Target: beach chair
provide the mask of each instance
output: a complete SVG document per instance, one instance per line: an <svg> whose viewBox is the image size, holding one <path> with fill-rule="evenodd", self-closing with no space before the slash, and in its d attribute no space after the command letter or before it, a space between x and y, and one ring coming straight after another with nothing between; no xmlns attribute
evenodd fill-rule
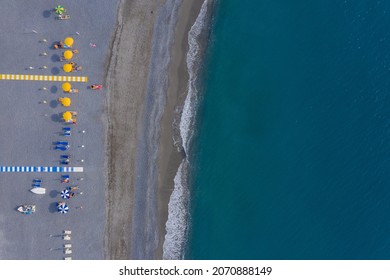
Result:
<svg viewBox="0 0 390 280"><path fill-rule="evenodd" d="M62 175L61 178L61 183L68 183L70 178L70 176L68 175Z"/></svg>
<svg viewBox="0 0 390 280"><path fill-rule="evenodd" d="M71 136L71 128L69 127L63 127L63 136Z"/></svg>
<svg viewBox="0 0 390 280"><path fill-rule="evenodd" d="M68 15L62 14L64 15L59 15L55 18L57 19L60 20L66 20L70 19L70 15Z"/></svg>
<svg viewBox="0 0 390 280"><path fill-rule="evenodd" d="M70 144L66 141L58 141L54 143L56 144L54 145L68 145Z"/></svg>
<svg viewBox="0 0 390 280"><path fill-rule="evenodd" d="M65 151L68 150L68 146L58 145L56 145L54 149L57 150Z"/></svg>
<svg viewBox="0 0 390 280"><path fill-rule="evenodd" d="M64 252L66 255L71 254L72 254L72 250L69 249L65 249Z"/></svg>
<svg viewBox="0 0 390 280"><path fill-rule="evenodd" d="M69 235L65 235L64 234L63 239L68 241L71 240L71 236Z"/></svg>

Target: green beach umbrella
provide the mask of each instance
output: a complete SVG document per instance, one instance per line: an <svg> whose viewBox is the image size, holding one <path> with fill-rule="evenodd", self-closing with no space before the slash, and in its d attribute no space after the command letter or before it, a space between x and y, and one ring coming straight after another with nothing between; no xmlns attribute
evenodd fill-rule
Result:
<svg viewBox="0 0 390 280"><path fill-rule="evenodd" d="M63 6L59 5L58 4L55 8L55 13L59 14L60 15L64 13L65 9Z"/></svg>

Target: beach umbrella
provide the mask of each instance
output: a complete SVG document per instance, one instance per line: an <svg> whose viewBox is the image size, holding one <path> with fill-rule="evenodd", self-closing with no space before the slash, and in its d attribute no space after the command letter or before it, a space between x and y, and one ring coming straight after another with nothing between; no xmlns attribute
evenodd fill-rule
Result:
<svg viewBox="0 0 390 280"><path fill-rule="evenodd" d="M67 37L66 39L65 37L64 44L70 47L72 47L74 40L72 37Z"/></svg>
<svg viewBox="0 0 390 280"><path fill-rule="evenodd" d="M63 69L65 72L71 72L72 70L72 65L70 64L64 64Z"/></svg>
<svg viewBox="0 0 390 280"><path fill-rule="evenodd" d="M65 11L65 8L61 5L57 5L55 8L55 13L58 14L62 15Z"/></svg>
<svg viewBox="0 0 390 280"><path fill-rule="evenodd" d="M64 92L69 92L71 89L71 84L67 82L62 84L62 88Z"/></svg>
<svg viewBox="0 0 390 280"><path fill-rule="evenodd" d="M62 203L58 205L58 212L60 212L62 214L66 214L69 210L69 208L67 204L66 203Z"/></svg>
<svg viewBox="0 0 390 280"><path fill-rule="evenodd" d="M63 113L63 119L66 121L68 121L72 119L72 114L68 111L67 111Z"/></svg>
<svg viewBox="0 0 390 280"><path fill-rule="evenodd" d="M59 100L64 107L69 107L71 104L71 99L67 97L63 98L59 98Z"/></svg>
<svg viewBox="0 0 390 280"><path fill-rule="evenodd" d="M61 197L64 199L69 199L70 195L69 196L70 192L71 191L64 189L66 190L61 191Z"/></svg>
<svg viewBox="0 0 390 280"><path fill-rule="evenodd" d="M73 52L69 50L66 50L63 55L66 60L70 60L73 56Z"/></svg>

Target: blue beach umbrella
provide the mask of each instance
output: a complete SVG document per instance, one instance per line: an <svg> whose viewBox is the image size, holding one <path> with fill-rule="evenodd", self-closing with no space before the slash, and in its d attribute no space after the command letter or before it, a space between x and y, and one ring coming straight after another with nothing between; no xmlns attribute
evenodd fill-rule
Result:
<svg viewBox="0 0 390 280"><path fill-rule="evenodd" d="M70 191L66 189L62 191L61 192L61 197L64 199L69 199L70 195Z"/></svg>
<svg viewBox="0 0 390 280"><path fill-rule="evenodd" d="M66 203L62 203L58 205L58 212L62 214L66 214L69 210L69 208Z"/></svg>

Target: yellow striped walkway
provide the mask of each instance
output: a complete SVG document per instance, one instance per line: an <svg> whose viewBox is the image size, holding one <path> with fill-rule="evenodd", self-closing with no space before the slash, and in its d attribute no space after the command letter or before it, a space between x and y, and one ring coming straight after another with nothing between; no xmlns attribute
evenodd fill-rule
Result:
<svg viewBox="0 0 390 280"><path fill-rule="evenodd" d="M12 74L0 74L0 80L15 80L36 81L41 81L62 82L88 82L88 77L78 76L58 76L38 75L32 75Z"/></svg>

